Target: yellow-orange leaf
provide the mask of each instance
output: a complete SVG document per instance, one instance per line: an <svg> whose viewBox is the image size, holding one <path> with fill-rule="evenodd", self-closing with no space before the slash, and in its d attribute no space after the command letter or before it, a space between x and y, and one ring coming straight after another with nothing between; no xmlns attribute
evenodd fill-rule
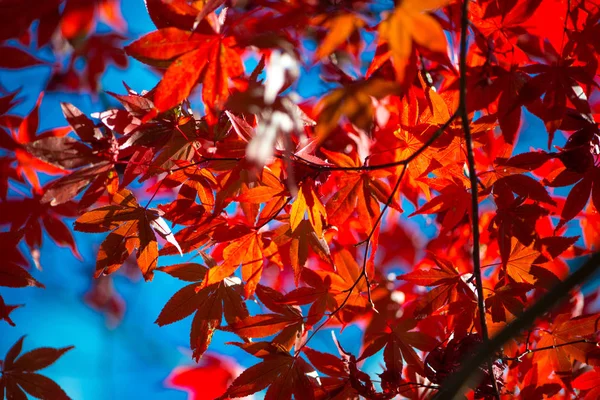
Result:
<svg viewBox="0 0 600 400"><path fill-rule="evenodd" d="M398 87L392 83L388 81L380 79L371 79L364 81L359 81L334 90L322 99L319 105L321 110L318 120L316 130L319 140L323 141L327 136L337 125L340 119L344 116L352 123L361 129L365 130L369 130L373 120L373 111L372 98L381 99L397 91Z"/></svg>
<svg viewBox="0 0 600 400"><path fill-rule="evenodd" d="M324 206L315 192L314 183L311 179L307 179L302 184L299 189L296 201L292 205L290 213L290 223L291 231L294 232L302 220L306 211L308 214L308 218L314 230L318 237L323 237L323 221L327 221L327 213Z"/></svg>
<svg viewBox="0 0 600 400"><path fill-rule="evenodd" d="M272 257L277 253L278 249L272 241L265 241L260 233L253 231L252 232L232 242L224 249L223 254L224 262L208 270L204 284L205 287L222 281L235 272L240 265L242 266L242 278L246 283L244 290L245 297L250 297L254 292L261 277L264 264L264 259L268 259Z"/></svg>
<svg viewBox="0 0 600 400"><path fill-rule="evenodd" d="M353 13L349 13L345 14L340 14L327 19L322 25L330 30L320 44L315 54L315 61L328 56L347 40L354 31L363 27L366 23L359 16Z"/></svg>
<svg viewBox="0 0 600 400"><path fill-rule="evenodd" d="M536 348L548 348L548 350L542 351L535 353L535 361L543 365L550 365L554 371L571 373L572 367L572 361L577 360L587 364L596 366L600 365L600 350L596 345L594 341L595 334L599 331L600 318L600 314L579 317L571 319L569 314L562 314L555 319L554 324L554 328L550 331L541 331L542 336L537 344ZM585 339L590 339L590 342L585 342Z"/></svg>
<svg viewBox="0 0 600 400"><path fill-rule="evenodd" d="M510 256L505 268L508 276L509 276L517 282L524 282L532 284L535 283L535 278L531 273L531 267L534 261L538 258L541 253L533 248L533 246L526 247L513 237Z"/></svg>
<svg viewBox="0 0 600 400"><path fill-rule="evenodd" d="M380 24L379 29L380 38L388 42L397 76L398 81L402 81L404 77L404 69L412 51L412 41L432 52L438 53L442 53L446 51L447 43L443 30L437 21L429 15L422 12L440 7L448 2L443 0L421 2L416 0L409 1L403 1L387 19Z"/></svg>
<svg viewBox="0 0 600 400"><path fill-rule="evenodd" d="M264 203L269 201L275 197L282 195L282 188L275 188L267 186L257 186L244 191L241 195L237 197L237 201L242 202L247 202L251 203L256 204Z"/></svg>

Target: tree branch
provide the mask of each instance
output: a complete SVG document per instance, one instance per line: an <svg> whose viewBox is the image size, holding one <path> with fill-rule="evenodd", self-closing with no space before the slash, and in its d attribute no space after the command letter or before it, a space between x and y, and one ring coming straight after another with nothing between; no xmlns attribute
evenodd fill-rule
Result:
<svg viewBox="0 0 600 400"><path fill-rule="evenodd" d="M529 308L521 314L488 342L481 345L478 352L471 358L465 361L459 371L448 378L444 383L441 390L434 398L438 400L459 398L477 378L473 376L477 371L480 365L494 355L501 346L513 337L533 325L536 319L553 308L558 303L573 289L587 280L600 266L600 252L593 255L578 269L563 281L559 283Z"/></svg>
<svg viewBox="0 0 600 400"><path fill-rule="evenodd" d="M467 44L469 0L463 0L462 8L461 23L459 67L460 74L459 81L459 112L464 132L467 150L467 156L469 175L471 190L471 213L473 244L472 258L477 296L478 311L481 328L481 335L484 343L488 342L489 338L486 317L481 269L478 194L478 180L476 172L472 137L470 127L470 122L468 114L466 98L467 92ZM500 396L498 386L495 375L493 371L493 360L490 358L487 363L490 377L494 391L495 398L499 400Z"/></svg>
<svg viewBox="0 0 600 400"><path fill-rule="evenodd" d="M354 167L344 167L332 165L320 165L295 155L292 157L296 160L301 162L307 166L307 167L321 171L372 171L405 165L407 165L415 159L434 143L443 133L458 116L460 111L457 109L448 120L441 126L438 129L419 149L405 159L387 163L372 165L366 165Z"/></svg>

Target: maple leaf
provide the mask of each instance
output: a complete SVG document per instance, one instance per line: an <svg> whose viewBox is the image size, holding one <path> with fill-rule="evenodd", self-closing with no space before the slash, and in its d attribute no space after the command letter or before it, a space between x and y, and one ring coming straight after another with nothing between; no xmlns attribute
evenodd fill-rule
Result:
<svg viewBox="0 0 600 400"><path fill-rule="evenodd" d="M577 377L573 382L573 387L580 390L585 392L584 400L592 400L598 398L600 395L600 372L598 368L588 371Z"/></svg>
<svg viewBox="0 0 600 400"><path fill-rule="evenodd" d="M28 30L28 28L34 21L42 19L53 11L59 9L60 1L54 0L46 2L40 1L39 3L35 3L35 6L30 9L24 9L21 4L14 2L8 2L4 5L3 14L3 20L5 23L0 31L0 40L4 41L5 39L16 38Z"/></svg>
<svg viewBox="0 0 600 400"><path fill-rule="evenodd" d="M393 60L398 82L404 80L404 70L413 49L413 42L425 49L434 53L445 53L447 46L446 38L440 24L431 16L423 12L441 7L447 4L448 0L433 0L422 2L411 0L402 2L379 26L379 34L380 40L387 42L390 50L390 54Z"/></svg>
<svg viewBox="0 0 600 400"><path fill-rule="evenodd" d="M513 248L513 239L516 239L525 246L530 246L533 242L537 235L535 228L536 222L541 218L548 215L549 211L545 208L537 204L532 204L524 203L524 198L518 197L512 201L512 193L508 199L498 196L494 197L498 205L498 209L489 226L488 230L496 233L502 262L506 263Z"/></svg>
<svg viewBox="0 0 600 400"><path fill-rule="evenodd" d="M0 96L0 116L4 115L5 114L12 108L21 103L21 99L15 99L16 97L19 93L19 91L14 91L14 92L4 95Z"/></svg>
<svg viewBox="0 0 600 400"><path fill-rule="evenodd" d="M233 362L223 357L211 354L205 354L199 364L193 367L178 367L174 369L166 380L166 386L188 392L188 400L213 400L217 397L225 392L228 386L235 377L235 372L239 367ZM205 385L204 382L210 382L210 385Z"/></svg>
<svg viewBox="0 0 600 400"><path fill-rule="evenodd" d="M38 158L61 168L77 169L65 176L51 182L45 186L41 202L57 205L67 202L89 186L79 202L80 208L85 208L91 205L107 190L109 194L113 194L117 191L119 183L118 175L114 169L115 162L118 158L118 145L110 130L108 135L104 135L99 127L72 104L62 103L61 107L64 115L71 128L81 140L80 142L68 137L37 141L30 144L29 149Z"/></svg>
<svg viewBox="0 0 600 400"><path fill-rule="evenodd" d="M573 243L569 238L561 238L557 240L553 237L539 239L538 243L547 242L543 249L548 257L544 255L540 251L536 249L536 245L525 246L517 240L513 238L511 244L511 251L506 261L503 260L503 267L500 277L505 279L506 282L510 281L519 283L532 284L548 288L552 287L559 279L552 270L544 267L543 264L553 258L552 253L557 255L561 253ZM552 242L557 242L553 245L552 246Z"/></svg>
<svg viewBox="0 0 600 400"><path fill-rule="evenodd" d="M541 113L547 130L549 134L548 147L552 143L554 134L561 124L566 115L568 102L580 113L591 117L591 111L590 106L585 95L581 96L583 89L581 85L587 86L594 85L593 79L582 66L573 66L573 60L563 60L551 44L545 43L544 48L550 60L550 64L534 64L522 68L525 72L537 74L527 82L519 93L521 102L527 104L532 110L530 103L534 101L542 106L537 108Z"/></svg>
<svg viewBox="0 0 600 400"><path fill-rule="evenodd" d="M202 287L201 283L206 277L208 269L202 265L194 263L185 263L158 268L158 270L184 281L193 283L189 284L175 293L162 310L156 321L160 327L180 320L194 313L190 341L190 345L193 351L193 356L197 361L202 357L211 342L214 331L220 327L222 316L230 326L250 316L241 296L241 285L234 279L226 279L221 282ZM209 265L214 265L214 260L208 258Z"/></svg>
<svg viewBox="0 0 600 400"><path fill-rule="evenodd" d="M546 190L540 182L524 174L516 174L502 177L494 183L494 194L498 196L507 196L505 192L509 190L522 197L552 205L556 205L556 203L550 196Z"/></svg>
<svg viewBox="0 0 600 400"><path fill-rule="evenodd" d="M498 119L498 123L502 132L502 136L507 144L513 144L517 138L519 130L521 126L521 119L522 113L519 98L519 93L529 78L529 76L521 71L513 64L510 70L497 66L493 66L490 68L472 66L468 73L470 85L468 90L471 94L467 101L469 111L476 110L486 107L491 111L494 109Z"/></svg>
<svg viewBox="0 0 600 400"><path fill-rule="evenodd" d="M362 130L369 131L373 122L374 112L372 102L372 98L381 99L397 91L397 87L389 82L381 79L369 79L356 82L334 90L321 100L318 107L321 110L317 121L316 131L319 141L323 142L328 135L334 130L340 119L344 116L352 123Z"/></svg>
<svg viewBox="0 0 600 400"><path fill-rule="evenodd" d="M115 288L112 277L106 276L102 276L97 279L93 280L91 288L85 293L84 297L85 303L95 310L104 314L107 322L107 326L112 328L117 326L123 318L126 308L125 302Z"/></svg>
<svg viewBox="0 0 600 400"><path fill-rule="evenodd" d="M303 351L312 365L320 372L329 376L326 377L319 377L321 384L315 389L315 398L319 399L334 398L356 398L358 394L357 390L353 387L351 379L348 356L340 351L342 357L337 357L332 354L317 351L308 347L304 347Z"/></svg>
<svg viewBox="0 0 600 400"><path fill-rule="evenodd" d="M253 294L260 280L264 266L264 261L278 257L278 251L277 247L270 238L255 228L251 228L245 225L240 225L233 227L227 227L227 232L220 230L215 233L217 241L226 241L229 243L223 250L224 263L213 267L208 272L204 285L209 285L220 282L231 275L241 264L242 270L242 278L246 283L244 289L244 293L247 298Z"/></svg>
<svg viewBox="0 0 600 400"><path fill-rule="evenodd" d="M276 399L291 400L292 396L309 400L314 399L314 393L311 382L307 374L313 372L313 368L301 358L292 356L288 353L276 347L264 342L259 342L248 345L238 344L243 349L255 356L260 357L263 361L244 370L232 383L224 395L218 398L220 400L243 397L247 396L267 388L266 399Z"/></svg>
<svg viewBox="0 0 600 400"><path fill-rule="evenodd" d="M304 330L304 319L300 308L284 304L284 295L266 286L258 285L256 289L256 294L259 300L274 313L248 316L224 328L225 330L233 332L244 338L263 338L269 336L276 335L272 342L280 345L289 350L303 336Z"/></svg>
<svg viewBox="0 0 600 400"><path fill-rule="evenodd" d="M20 307L24 305L7 305L4 301L4 300L1 295L0 298L0 320L4 320L5 321L10 325L14 327L15 325L10 316L11 312Z"/></svg>
<svg viewBox="0 0 600 400"><path fill-rule="evenodd" d="M228 78L238 77L244 73L244 68L238 51L234 49L237 40L232 36L224 36L220 34L209 35L186 31L173 27L160 29L150 33L125 47L126 52L143 62L161 66L169 65L155 92L154 99L155 113L166 111L180 104L190 93L195 86L197 81L201 78L203 85L202 97L206 106L211 110L218 108L224 103L228 96Z"/></svg>
<svg viewBox="0 0 600 400"><path fill-rule="evenodd" d="M314 59L317 60L327 57L346 41L350 36L365 26L365 21L357 14L350 12L348 13L341 13L333 15L323 14L316 17L312 22L325 28L328 29L326 36L321 42L315 53Z"/></svg>
<svg viewBox="0 0 600 400"><path fill-rule="evenodd" d="M266 203L260 212L257 218L257 226L262 226L275 217L277 212L287 203L290 195L288 190L282 181L269 169L264 169L260 181L260 185L256 185L243 190L235 199L241 204L257 204Z"/></svg>
<svg viewBox="0 0 600 400"><path fill-rule="evenodd" d="M599 321L600 315L596 314L572 318L567 314L560 314L553 322L553 326L551 330L541 332L541 336L537 344L537 348L549 348L544 351L539 351L534 354L534 361L543 365L550 365L555 372L559 373L567 373L570 375L572 368L572 362L575 360L591 365L596 366L600 366L600 352L595 342L595 336L599 330Z"/></svg>
<svg viewBox="0 0 600 400"><path fill-rule="evenodd" d="M11 232L23 231L26 243L32 252L38 251L42 244L42 227L56 244L63 246L68 246L76 257L81 258L77 249L72 233L62 220L64 218L71 218L77 215L74 203L65 203L57 206L53 206L41 202L41 196L35 195L31 198L11 199L4 202L0 203L0 225L5 224L11 224ZM34 260L39 269L38 257L37 255Z"/></svg>
<svg viewBox="0 0 600 400"><path fill-rule="evenodd" d="M462 182L453 181L441 189L440 195L434 198L425 204L408 217L418 214L432 214L436 213L443 215L441 224L443 231L451 230L462 221L465 215L470 214L470 210L468 206L470 200L470 196Z"/></svg>
<svg viewBox="0 0 600 400"><path fill-rule="evenodd" d="M310 179L307 179L300 185L296 199L293 203L290 212L290 228L293 233L298 227L306 213L308 214L308 218L315 232L319 238L323 236L323 222L327 223L327 214L325 208L321 202L318 195L315 190L314 182Z"/></svg>
<svg viewBox="0 0 600 400"><path fill-rule="evenodd" d="M98 252L95 276L106 275L118 270L130 254L137 248L136 257L138 266L143 275L145 280L152 280L153 272L157 265L158 255L158 245L156 240L155 231L177 247L176 240L168 227L157 211L140 206L131 192L124 188L112 197L113 205L97 208L85 213L75 221L74 228L79 231L86 232L103 232L112 231L102 243Z"/></svg>
<svg viewBox="0 0 600 400"><path fill-rule="evenodd" d="M146 0L145 2L150 17L157 28L176 27L183 30L196 31L203 32L211 27L205 21L201 21L201 17L206 8L211 8L207 2L195 0L191 1L183 0L173 0L169 1L163 0ZM209 10L209 13L215 10Z"/></svg>
<svg viewBox="0 0 600 400"><path fill-rule="evenodd" d="M485 298L485 305L490 311L493 322L502 322L511 320L507 318L507 311L514 316L518 315L523 311L528 291L532 290L533 286L526 282L518 282L506 284L499 282L494 288L492 292Z"/></svg>
<svg viewBox="0 0 600 400"><path fill-rule="evenodd" d="M283 299L284 304L301 305L311 304L308 314L307 325L314 325L319 321L326 311L338 311L334 316L340 323L345 324L353 319L357 311L364 310L369 303L362 293L367 290L365 279L361 275L361 269L348 250L344 249L333 253L332 261L336 268L335 272L320 270L314 271L304 267L300 273L301 280L305 282L308 286L296 288L285 295ZM341 304L345 304L344 308L337 310Z"/></svg>
<svg viewBox="0 0 600 400"><path fill-rule="evenodd" d="M43 97L43 93L39 96L34 108L26 117L21 120L17 131L13 131L12 136L6 137L2 137L7 133L0 129L0 147L14 152L18 164L17 169L17 174L26 178L37 191L41 187L37 172L56 175L65 173L63 169L52 165L40 160L31 154L28 150L27 145L37 140L54 137L60 137L65 135L69 132L70 128L58 128L50 130L37 134L39 119L39 108Z"/></svg>
<svg viewBox="0 0 600 400"><path fill-rule="evenodd" d="M282 258L285 256L284 247L289 244L289 262L294 270L294 280L297 287L302 273L309 257L309 248L324 261L332 263L330 250L326 240L323 238L319 238L308 220L302 220L296 230L293 233L289 224L283 224L275 230L273 239L275 243L280 250ZM287 259L283 261L287 264Z"/></svg>
<svg viewBox="0 0 600 400"><path fill-rule="evenodd" d="M42 65L46 64L46 62L17 47L12 46L0 45L0 68L15 69L27 68L28 67Z"/></svg>
<svg viewBox="0 0 600 400"><path fill-rule="evenodd" d="M590 198L596 209L600 208L600 184L596 184L597 180L600 176L600 168L595 167L586 171L572 188L567 197L561 212L561 220L558 227L562 227L565 223L578 216L580 212L584 209ZM555 184L553 181L553 187Z"/></svg>
<svg viewBox="0 0 600 400"><path fill-rule="evenodd" d="M7 399L16 398L26 399L26 393L35 398L44 399L68 400L69 398L59 385L52 380L36 372L50 366L68 351L74 348L73 346L58 349L50 348L38 348L30 351L19 356L25 336L23 336L8 350L3 363L0 363L0 371L3 375L0 379L0 388L3 388L2 393L6 390Z"/></svg>
<svg viewBox="0 0 600 400"><path fill-rule="evenodd" d="M178 166L183 167L187 162L198 161L199 155L198 147L201 142L197 132L194 119L187 115L182 116L144 124L141 128L134 131L123 146L154 146L148 155L144 154L143 158L150 157L147 166L143 166L138 173L141 173L140 181L144 181L159 174L170 171Z"/></svg>
<svg viewBox="0 0 600 400"><path fill-rule="evenodd" d="M189 163L178 161L174 163L180 166L178 170L170 174L161 181L161 185L166 188L181 186L180 187L176 202L175 210L179 211L183 209L177 207L185 207L186 212L171 212L172 217L166 217L176 223L184 223L188 225L192 222L182 220L191 213L191 208L196 206L195 199L198 198L202 212L206 209L210 210L214 206L215 200L213 190L218 184L215 178L208 169L194 166L187 167Z"/></svg>
<svg viewBox="0 0 600 400"><path fill-rule="evenodd" d="M511 252L505 264L504 269L507 275L515 281L515 282L533 284L536 279L531 270L534 263L541 254L540 252L535 249L533 245L527 247L515 239L513 237L512 241Z"/></svg>
<svg viewBox="0 0 600 400"><path fill-rule="evenodd" d="M559 378L555 378L554 382L545 379L539 376L541 374L537 371L541 369L534 365L534 366L530 368L523 379L521 395L523 398L531 396L535 398L551 398L563 389L562 385L556 382Z"/></svg>
<svg viewBox="0 0 600 400"><path fill-rule="evenodd" d="M97 20L100 20L114 29L123 32L126 28L126 23L121 15L119 7L119 2L115 0L101 0L93 2L89 2L82 0L68 0L62 15L60 22L60 29L63 36L68 39L75 39L86 35L94 26Z"/></svg>
<svg viewBox="0 0 600 400"><path fill-rule="evenodd" d="M340 188L327 202L326 206L327 214L332 225L342 225L351 215L355 210L358 215L359 219L365 223L365 232L371 232L380 213L380 203L387 204L393 190L380 178L387 178L393 175L389 172L377 170L376 171L348 172L333 175L338 179ZM321 149L327 158L337 166L351 168L360 166L357 160L344 154L336 153ZM389 205L399 212L403 212L397 201L393 200Z"/></svg>
<svg viewBox="0 0 600 400"><path fill-rule="evenodd" d="M460 295L464 295L473 300L474 294L470 286L463 280L462 276L451 263L447 260L430 255L437 267L428 269L419 269L409 273L398 276L397 279L407 281L420 286L436 286L426 293L422 298L418 299L418 305L415 311L415 318L422 318L435 312L444 306L457 300Z"/></svg>
<svg viewBox="0 0 600 400"><path fill-rule="evenodd" d="M212 240L212 236L217 228L220 226L226 225L227 221L224 217L218 216L220 217L208 218L202 223L203 224L187 226L179 231L174 235L177 242L180 246L179 248L173 244L169 242L159 251L159 255L172 255L181 253L188 253L198 249Z"/></svg>
<svg viewBox="0 0 600 400"><path fill-rule="evenodd" d="M473 334L468 334L464 337L454 337L447 343L445 347L439 346L429 353L425 360L425 375L431 382L443 384L447 377L450 376L460 369L464 360L475 354L481 343L481 339L479 335ZM475 389L475 396L478 398L490 397L495 390L491 375L494 374L496 383L499 387L503 387L502 372L504 366L501 361L494 361L491 372L487 366L480 366L479 371L483 376L479 384Z"/></svg>
<svg viewBox="0 0 600 400"><path fill-rule="evenodd" d="M24 230L17 232L0 232L0 250L3 255L3 263L0 263L0 286L12 287L12 288L33 286L42 288L45 286L33 278L27 270L28 265L27 261L19 249L18 244L24 236Z"/></svg>
<svg viewBox="0 0 600 400"><path fill-rule="evenodd" d="M417 321L413 319L409 319L405 318L398 321L385 332L371 338L368 343L365 343L360 359L364 359L376 353L383 348L384 350L384 361L388 371L394 371L399 374L403 371L403 361L423 372L423 362L414 349L416 348L423 351L431 351L437 345L437 341L433 338L425 333L418 331L414 331L417 325Z"/></svg>
<svg viewBox="0 0 600 400"><path fill-rule="evenodd" d="M495 161L502 166L506 166L515 168L519 170L527 171L531 171L537 169L541 167L547 162L554 158L556 155L543 151L535 151L529 152L521 153L507 159L500 158Z"/></svg>

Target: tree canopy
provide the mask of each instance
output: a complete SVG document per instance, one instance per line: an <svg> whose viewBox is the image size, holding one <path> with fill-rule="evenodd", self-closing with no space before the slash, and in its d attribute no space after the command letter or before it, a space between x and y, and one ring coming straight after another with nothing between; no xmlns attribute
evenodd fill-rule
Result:
<svg viewBox="0 0 600 400"><path fill-rule="evenodd" d="M155 310L157 325L189 324L189 348L198 366L175 372L169 383L192 391L199 398L239 398L261 392L265 399L441 399L459 396L490 399L597 398L600 394L600 316L596 291L581 288L600 264L600 132L600 3L588 0L404 0L380 2L363 0L146 0L144 5L156 29L143 35L129 34L117 0L8 0L1 3L0 70L52 69L32 111L22 117L12 112L28 91L0 89L0 287L44 289L44 272L40 272L40 253L49 241L70 248L75 257L81 257L72 230L100 235L91 290L85 300L118 323L124 311L111 280L114 273L136 274L151 282L155 274L166 274L182 283L162 309ZM78 348L39 348L22 354L22 337L0 363L0 392L8 399L61 399L69 397L54 381L36 372ZM158 77L154 87L125 87L118 93L101 88L106 75L140 62ZM233 345L254 357L255 364L238 372L209 348L215 335L236 335ZM46 116L39 108L50 94L61 102L64 126L41 131ZM19 305L7 304L0 296L0 329L18 324ZM97 100L94 113L84 113L67 93L80 93ZM360 328L360 352L349 351L344 327ZM334 331L327 348L315 346L314 336ZM363 370L367 359L380 361L379 373Z"/></svg>

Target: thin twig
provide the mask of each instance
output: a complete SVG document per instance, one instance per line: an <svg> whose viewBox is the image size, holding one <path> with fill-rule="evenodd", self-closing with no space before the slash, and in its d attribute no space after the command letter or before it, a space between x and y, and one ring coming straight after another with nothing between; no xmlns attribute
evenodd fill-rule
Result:
<svg viewBox="0 0 600 400"><path fill-rule="evenodd" d="M185 169L202 164L207 162L214 161L240 161L243 159L241 158L218 158L206 157L202 155L199 156L202 158L200 161L196 161L181 167L163 171L168 173L172 173Z"/></svg>
<svg viewBox="0 0 600 400"><path fill-rule="evenodd" d="M404 159L387 163L371 165L365 165L353 167L344 167L333 165L321 165L308 160L294 154L291 155L290 159L301 163L307 167L319 171L373 171L407 165L414 160L432 145L454 121L459 115L459 110L457 109L445 123L437 129L435 133L421 145L422 146L409 156ZM210 158L200 155L203 159L183 167L173 169L169 172L173 172L209 161L240 161L244 158ZM277 154L273 157L281 158L284 156Z"/></svg>
<svg viewBox="0 0 600 400"><path fill-rule="evenodd" d="M151 203L154 199L158 193L162 186L165 180L164 177L158 184L154 192L150 198L147 202L144 208L145 209L147 210Z"/></svg>
<svg viewBox="0 0 600 400"><path fill-rule="evenodd" d="M370 243L370 239L377 225L380 221L385 211L389 206L408 167L408 164L415 159L434 143L443 133L457 117L459 110L457 109L447 121L418 149L408 157L399 161L379 165L356 167L348 167L326 166L315 164L309 161L296 156L295 159L302 161L309 167L320 170L357 171L366 171L375 170L399 166L404 166L400 176L384 208L380 214L373 230L370 234L368 243ZM364 276L366 278L366 262L364 262L362 272L349 288L345 290L348 294L337 308L327 316L326 320L313 330L313 331L303 344L296 350L296 357L298 357L305 346L323 327L345 307L353 291ZM368 251L368 244L365 253ZM366 281L368 287L368 277Z"/></svg>
<svg viewBox="0 0 600 400"><path fill-rule="evenodd" d="M528 348L517 356L513 357L503 357L503 360L508 361L514 361L521 362L522 358L529 354L547 350L557 349L558 348L575 344L582 343L597 343L587 339L580 339L569 342L548 346L532 349Z"/></svg>
<svg viewBox="0 0 600 400"><path fill-rule="evenodd" d="M370 286L368 275L366 271L366 263L368 256L368 252L371 239L383 215L391 203L408 167L406 163L386 203L368 236L367 240L361 243L366 243L362 269L360 274L350 287L343 291L348 293L340 305L332 312L327 316L326 320L314 329L306 340L298 349L295 356L298 356L309 341L332 319L343 309L349 300L354 290L363 277L364 277L367 290L368 299L374 311L376 311L371 297Z"/></svg>
<svg viewBox="0 0 600 400"><path fill-rule="evenodd" d="M401 182L408 168L408 164L404 165L400 175L397 180L395 185L392 190L374 225L371 230L366 240L359 242L359 244L366 244L363 260L363 265L361 273L365 279L365 283L367 287L367 292L368 300L373 310L376 311L374 304L371 297L371 292L370 283L367 272L367 262L369 250L372 238L378 227L385 213L392 203L396 193L398 190Z"/></svg>

